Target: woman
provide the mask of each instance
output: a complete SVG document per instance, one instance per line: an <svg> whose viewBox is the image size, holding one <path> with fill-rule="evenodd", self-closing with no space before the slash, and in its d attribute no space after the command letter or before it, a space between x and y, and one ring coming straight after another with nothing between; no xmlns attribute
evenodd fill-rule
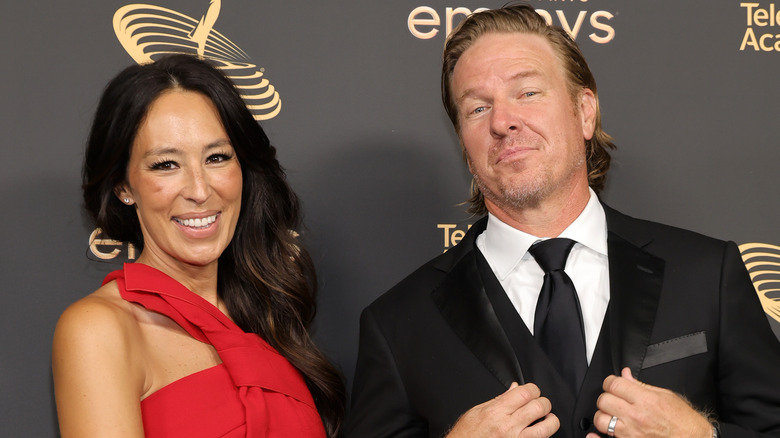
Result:
<svg viewBox="0 0 780 438"><path fill-rule="evenodd" d="M269 141L229 80L208 63L186 55L172 55L151 64L129 67L109 83L100 101L88 142L83 172L85 206L98 227L114 239L130 242L142 250L137 261L109 275L101 288L70 306L62 315L55 331L53 351L54 382L61 433L64 438L101 436L306 437L338 436L344 411L345 391L339 374L311 341L307 329L315 314L313 265L306 251L297 244L295 230L299 225L299 208Z"/></svg>

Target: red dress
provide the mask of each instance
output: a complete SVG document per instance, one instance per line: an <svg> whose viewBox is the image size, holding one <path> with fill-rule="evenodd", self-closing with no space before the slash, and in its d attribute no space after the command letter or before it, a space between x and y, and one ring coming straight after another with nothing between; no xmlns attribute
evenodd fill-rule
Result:
<svg viewBox="0 0 780 438"><path fill-rule="evenodd" d="M104 284L116 279L121 296L127 301L140 304L147 309L170 317L196 339L214 346L221 359L221 364L184 377L160 389L141 401L144 431L147 438L164 437L230 437L279 437L324 438L325 432L311 395L299 371L256 334L246 333L214 306L167 275L149 266L138 263L124 264L124 270L114 271L105 278Z"/></svg>

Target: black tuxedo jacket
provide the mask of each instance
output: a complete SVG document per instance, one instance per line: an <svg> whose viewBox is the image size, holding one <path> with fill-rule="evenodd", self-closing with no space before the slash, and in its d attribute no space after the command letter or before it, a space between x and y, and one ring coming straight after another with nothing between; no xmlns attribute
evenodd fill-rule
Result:
<svg viewBox="0 0 780 438"><path fill-rule="evenodd" d="M347 427L347 437L442 437L463 412L504 392L512 382L538 384L562 423L556 437L582 437L595 429L591 423L604 378L628 366L639 380L683 394L698 409L716 414L724 437L780 437L780 343L772 332L735 244L706 237L692 232L629 217L606 207L610 285L610 301L597 345L579 396L568 390L530 334L475 245L475 237L485 229L486 217L474 224L460 244L421 267L365 309L361 317L360 344Z"/></svg>

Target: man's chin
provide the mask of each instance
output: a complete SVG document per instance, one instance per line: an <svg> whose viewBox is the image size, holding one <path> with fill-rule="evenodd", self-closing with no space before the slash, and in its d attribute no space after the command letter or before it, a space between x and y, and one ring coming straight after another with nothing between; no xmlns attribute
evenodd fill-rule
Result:
<svg viewBox="0 0 780 438"><path fill-rule="evenodd" d="M499 196L491 192L485 191L481 188L487 202L494 205L498 209L505 211L528 209L533 209L540 206L545 197L544 190L540 189L532 190L527 189L523 190L504 191Z"/></svg>

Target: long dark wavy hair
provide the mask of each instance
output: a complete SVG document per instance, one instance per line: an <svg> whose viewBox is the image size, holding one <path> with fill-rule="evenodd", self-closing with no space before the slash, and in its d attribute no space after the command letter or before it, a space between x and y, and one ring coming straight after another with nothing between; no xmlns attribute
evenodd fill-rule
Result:
<svg viewBox="0 0 780 438"><path fill-rule="evenodd" d="M585 142L589 185L597 194L603 189L611 160L610 151L616 148L612 139L602 128L601 115L595 78L578 46L564 29L558 26L551 26L528 4L513 3L502 8L482 11L471 15L462 21L446 40L443 56L441 80L442 98L445 109L459 137L460 131L456 102L451 89L452 75L456 64L462 55L480 36L490 33L521 33L537 35L549 42L560 60L565 72L571 99L576 99L585 87L593 92L596 102L595 127L593 137ZM476 184L472 182L469 212L480 215L488 214L483 195Z"/></svg>
<svg viewBox="0 0 780 438"><path fill-rule="evenodd" d="M316 312L316 275L310 256L298 242L296 231L301 225L299 201L287 183L285 174L276 157L276 151L229 79L207 62L188 55L169 55L149 64L131 66L119 73L107 86L100 100L88 140L82 176L85 207L97 226L108 236L143 248L143 237L138 219L132 207L121 203L113 191L126 181L126 170L135 136L152 102L165 91L177 89L201 93L213 102L241 165L243 184L241 209L232 241L218 259L218 292L232 318L244 331L258 334L276 349L302 373L312 394L328 435L339 436L345 409L346 392L341 375L312 341L308 330Z"/></svg>

